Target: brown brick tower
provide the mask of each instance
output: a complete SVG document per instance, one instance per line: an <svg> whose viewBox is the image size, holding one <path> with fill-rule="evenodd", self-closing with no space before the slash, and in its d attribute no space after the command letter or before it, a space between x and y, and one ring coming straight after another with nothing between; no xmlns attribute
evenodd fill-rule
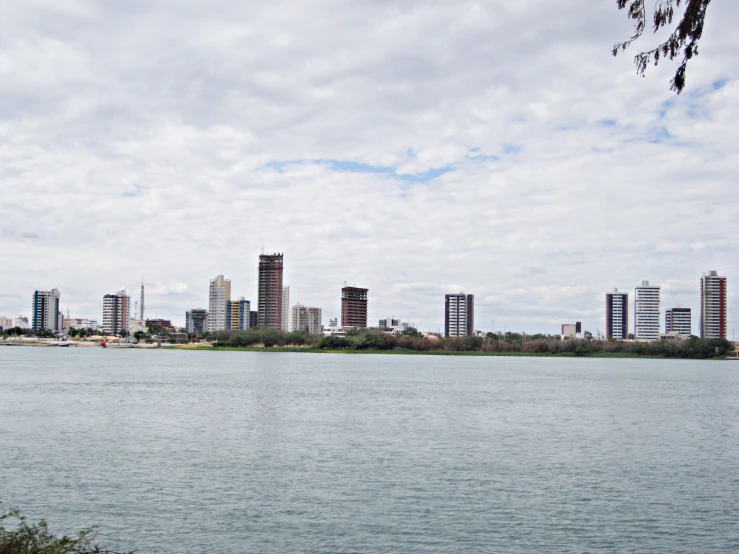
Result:
<svg viewBox="0 0 739 554"><path fill-rule="evenodd" d="M261 327L272 327L280 330L282 317L283 266L283 254L262 254L259 258L258 297L257 324Z"/></svg>

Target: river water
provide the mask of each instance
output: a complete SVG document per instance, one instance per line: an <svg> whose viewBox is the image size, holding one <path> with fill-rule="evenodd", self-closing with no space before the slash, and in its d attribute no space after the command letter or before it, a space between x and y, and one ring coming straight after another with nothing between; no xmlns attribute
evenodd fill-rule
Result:
<svg viewBox="0 0 739 554"><path fill-rule="evenodd" d="M31 518L46 518L54 530L72 531L98 521L101 541L109 547L159 553L282 552L739 552L739 363L665 360L285 354L0 347L0 507L19 507Z"/></svg>

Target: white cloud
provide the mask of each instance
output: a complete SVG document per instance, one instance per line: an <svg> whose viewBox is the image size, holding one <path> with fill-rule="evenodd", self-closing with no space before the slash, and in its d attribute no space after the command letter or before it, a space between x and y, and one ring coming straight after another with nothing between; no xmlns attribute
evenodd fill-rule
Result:
<svg viewBox="0 0 739 554"><path fill-rule="evenodd" d="M697 307L699 274L709 269L737 275L737 129L739 81L739 41L731 25L739 11L731 2L712 5L699 57L690 62L687 90L678 98L667 89L672 64L650 69L647 79L636 78L629 56L610 57L610 46L631 33L630 22L609 3L523 1L401 2L211 2L103 3L6 1L0 28L0 242L5 270L0 276L0 313L28 312L33 289L59 286L64 306L84 317L97 315L101 295L146 276L151 312L181 322L187 309L206 305L208 280L221 272L233 280L233 295L255 299L259 250L284 251L292 300L323 307L326 319L339 313L339 290L345 280L370 288L370 319L393 314L433 329L443 324L443 292L476 293L478 325L556 332L560 324L580 316L588 329L603 328L603 293L615 286L629 291L642 280L688 283L679 295L682 304ZM735 322L739 307L730 283L730 319Z"/></svg>

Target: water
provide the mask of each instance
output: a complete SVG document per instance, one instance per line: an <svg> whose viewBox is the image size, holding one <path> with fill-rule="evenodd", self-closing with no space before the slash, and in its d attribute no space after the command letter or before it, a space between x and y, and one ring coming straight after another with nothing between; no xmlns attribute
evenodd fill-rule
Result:
<svg viewBox="0 0 739 554"><path fill-rule="evenodd" d="M600 551L663 552L727 552L739 549L739 363L694 361L389 356L57 349L0 347L0 504L20 507L31 518L46 518L56 530L72 531L98 521L105 545L148 552L577 552Z"/></svg>

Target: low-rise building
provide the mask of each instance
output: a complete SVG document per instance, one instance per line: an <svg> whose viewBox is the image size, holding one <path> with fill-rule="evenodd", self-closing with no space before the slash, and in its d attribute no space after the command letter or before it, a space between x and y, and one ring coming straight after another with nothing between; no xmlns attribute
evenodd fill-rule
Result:
<svg viewBox="0 0 739 554"><path fill-rule="evenodd" d="M94 331L100 330L100 325L98 321L94 319L80 318L64 318L64 330L67 332L72 329L80 330L81 329L90 329Z"/></svg>
<svg viewBox="0 0 739 554"><path fill-rule="evenodd" d="M12 318L9 318L4 316L0 316L0 328L5 329L9 329L15 326Z"/></svg>
<svg viewBox="0 0 739 554"><path fill-rule="evenodd" d="M129 325L129 332L132 336L137 333L147 333L146 320L137 319L135 320L130 320Z"/></svg>
<svg viewBox="0 0 739 554"><path fill-rule="evenodd" d="M146 327L149 332L151 332L153 327L155 330L155 332L170 332L173 328L171 320L159 319L146 319Z"/></svg>
<svg viewBox="0 0 739 554"><path fill-rule="evenodd" d="M30 327L29 318L22 316L19 317L14 319L14 327L17 327L23 329L30 329Z"/></svg>
<svg viewBox="0 0 739 554"><path fill-rule="evenodd" d="M677 331L671 331L659 334L659 341L670 341L687 340L691 337L688 335L684 335Z"/></svg>

